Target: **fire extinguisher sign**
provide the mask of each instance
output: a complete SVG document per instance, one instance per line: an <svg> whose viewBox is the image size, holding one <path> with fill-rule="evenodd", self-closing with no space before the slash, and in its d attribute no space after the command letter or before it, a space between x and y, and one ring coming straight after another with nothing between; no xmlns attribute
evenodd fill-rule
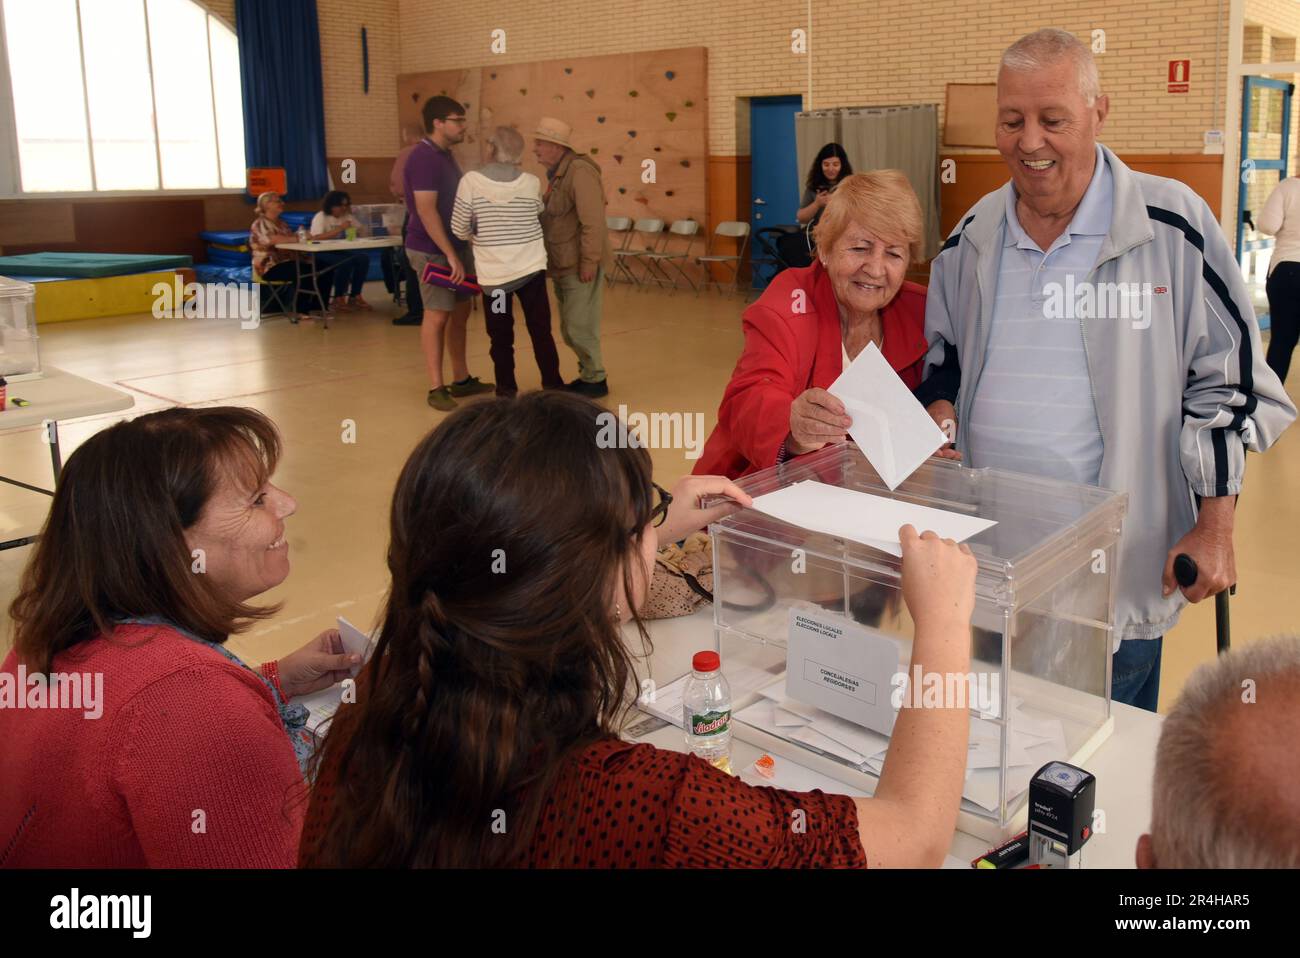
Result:
<svg viewBox="0 0 1300 958"><path fill-rule="evenodd" d="M1167 92L1184 94L1189 92L1190 86L1190 59L1170 60L1168 64L1168 71Z"/></svg>

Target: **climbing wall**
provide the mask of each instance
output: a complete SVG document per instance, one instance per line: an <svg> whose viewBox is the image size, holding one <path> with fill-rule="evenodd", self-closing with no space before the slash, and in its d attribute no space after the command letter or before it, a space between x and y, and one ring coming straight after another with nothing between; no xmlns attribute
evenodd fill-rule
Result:
<svg viewBox="0 0 1300 958"><path fill-rule="evenodd" d="M638 53L565 59L398 76L399 120L418 124L420 107L427 97L443 92L469 104L470 134L456 152L464 170L481 166L481 139L497 125L513 126L524 135L528 148L523 167L545 180L545 172L531 155L532 133L540 116L552 116L572 125L574 148L592 155L602 168L609 214L661 218L667 223L691 217L704 224L706 210L707 62L704 46Z"/></svg>

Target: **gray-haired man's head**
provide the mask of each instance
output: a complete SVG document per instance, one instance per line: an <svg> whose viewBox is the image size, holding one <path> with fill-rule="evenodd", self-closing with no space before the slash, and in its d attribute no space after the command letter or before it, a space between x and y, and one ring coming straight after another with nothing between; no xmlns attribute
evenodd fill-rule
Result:
<svg viewBox="0 0 1300 958"><path fill-rule="evenodd" d="M1083 196L1095 170L1096 142L1109 109L1108 98L1102 94L1097 67L1089 48L1070 33L1057 29L1042 29L1019 39L1003 53L997 79L997 147L1006 163L1021 201L1040 217L1064 217L1066 223Z"/></svg>
<svg viewBox="0 0 1300 958"><path fill-rule="evenodd" d="M1300 868L1300 636L1291 635L1240 647L1196 669L1164 723L1156 757L1151 833L1140 838L1136 853L1139 868Z"/></svg>

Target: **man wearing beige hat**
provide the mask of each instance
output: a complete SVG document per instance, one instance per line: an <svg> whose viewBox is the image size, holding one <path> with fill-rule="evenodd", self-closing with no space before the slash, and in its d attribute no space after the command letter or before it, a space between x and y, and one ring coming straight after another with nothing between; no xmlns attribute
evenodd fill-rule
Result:
<svg viewBox="0 0 1300 958"><path fill-rule="evenodd" d="M571 127L555 118L542 118L534 134L534 155L547 168L548 184L541 221L547 254L547 269L553 282L560 313L561 333L566 344L577 353L580 377L567 385L571 389L589 397L600 397L609 393L600 348L600 326L604 274L612 266L612 253L605 222L605 198L599 165L587 155L576 153L571 144Z"/></svg>

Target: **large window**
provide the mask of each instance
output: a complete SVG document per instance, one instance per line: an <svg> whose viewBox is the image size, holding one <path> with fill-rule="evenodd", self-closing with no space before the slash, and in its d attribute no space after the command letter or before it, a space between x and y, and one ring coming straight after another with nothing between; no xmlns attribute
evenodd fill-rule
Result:
<svg viewBox="0 0 1300 958"><path fill-rule="evenodd" d="M191 0L2 0L4 43L10 89L13 115L0 118L0 137L8 138L8 169L0 170L0 192L17 193L96 191L242 189L245 184L243 125L237 40L230 28Z"/></svg>

